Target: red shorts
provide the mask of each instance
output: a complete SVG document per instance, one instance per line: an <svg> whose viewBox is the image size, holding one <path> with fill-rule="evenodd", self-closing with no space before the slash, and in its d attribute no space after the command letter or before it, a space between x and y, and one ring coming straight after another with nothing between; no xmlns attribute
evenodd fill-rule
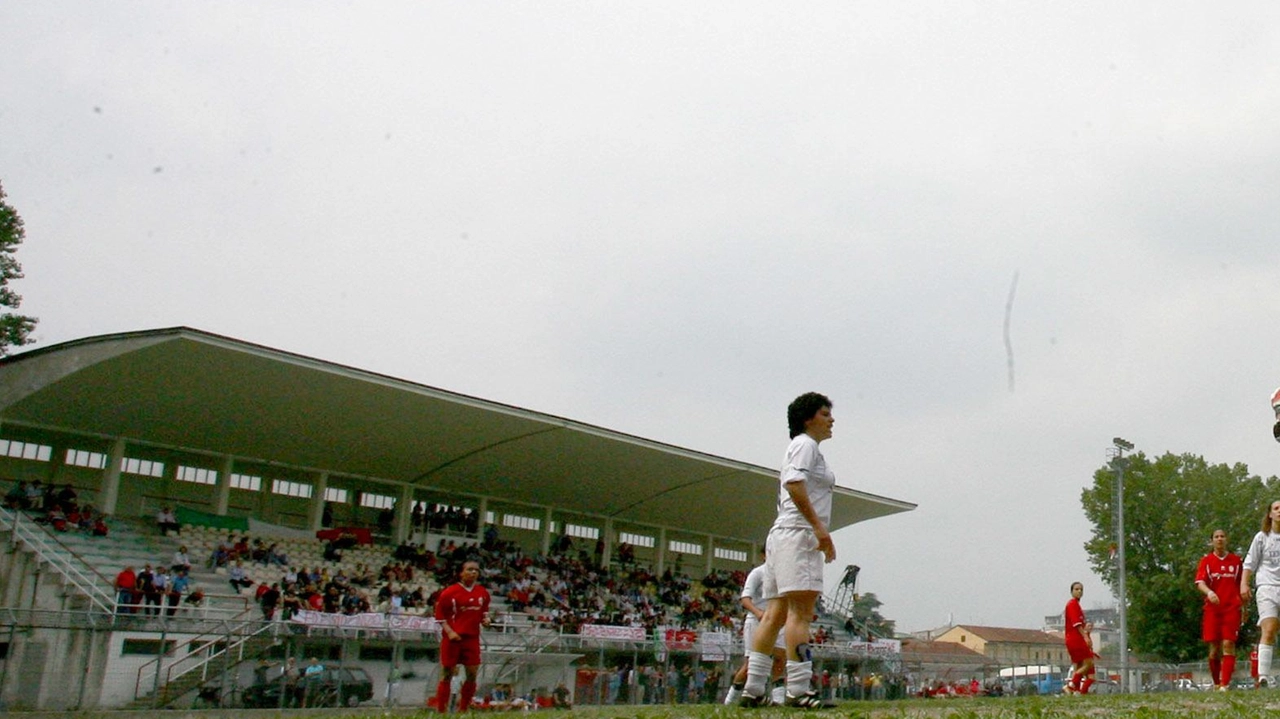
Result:
<svg viewBox="0 0 1280 719"><path fill-rule="evenodd" d="M1202 640L1206 642L1230 641L1235 643L1242 621L1242 606L1226 607L1207 605L1204 611L1202 623Z"/></svg>
<svg viewBox="0 0 1280 719"><path fill-rule="evenodd" d="M440 662L442 666L449 667L460 665L465 666L477 666L481 664L481 658L480 639L478 635L462 635L459 640L452 640L447 636L442 635L440 651Z"/></svg>
<svg viewBox="0 0 1280 719"><path fill-rule="evenodd" d="M1073 664L1078 665L1087 659L1097 656L1092 649L1082 641L1077 642L1067 642L1066 647Z"/></svg>

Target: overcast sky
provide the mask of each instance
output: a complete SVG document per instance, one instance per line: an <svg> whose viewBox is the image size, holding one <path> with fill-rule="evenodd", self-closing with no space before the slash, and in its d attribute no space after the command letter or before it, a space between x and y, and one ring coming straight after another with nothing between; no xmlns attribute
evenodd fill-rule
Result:
<svg viewBox="0 0 1280 719"><path fill-rule="evenodd" d="M1280 381L1280 5L1270 2L985 2L692 3L60 2L8 0L0 8L0 182L26 223L22 311L39 317L38 346L99 334L183 325L759 464L777 467L786 444L785 406L798 393L817 389L835 400L835 436L822 446L842 485L919 504L918 510L841 530L831 584L849 562L862 566L860 590L876 592L901 630L960 623L1034 627L1063 607L1071 580L1086 580L1086 607L1110 601L1081 548L1091 532L1078 500L1116 435L1150 454L1190 452L1269 476L1280 472L1268 398ZM1003 335L1013 278L1018 277L1009 322L1013 377Z"/></svg>

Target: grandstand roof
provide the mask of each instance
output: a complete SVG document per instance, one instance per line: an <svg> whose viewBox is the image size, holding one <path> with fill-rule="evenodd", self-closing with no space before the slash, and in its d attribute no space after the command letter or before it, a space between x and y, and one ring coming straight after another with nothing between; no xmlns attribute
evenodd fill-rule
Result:
<svg viewBox="0 0 1280 719"><path fill-rule="evenodd" d="M185 327L88 337L0 359L0 415L6 425L97 436L375 480L481 496L748 541L761 541L775 514L776 470L677 447L526 409L484 400ZM915 504L837 487L831 529L915 508ZM726 508L725 497L742 497L741 503Z"/></svg>

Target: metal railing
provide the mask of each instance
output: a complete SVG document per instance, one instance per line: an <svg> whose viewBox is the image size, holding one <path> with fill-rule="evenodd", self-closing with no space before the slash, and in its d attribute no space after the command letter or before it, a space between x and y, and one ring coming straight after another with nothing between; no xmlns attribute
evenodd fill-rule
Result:
<svg viewBox="0 0 1280 719"><path fill-rule="evenodd" d="M109 588L112 583L69 547L61 542L45 527L22 515L21 511L0 507L0 528L11 530L11 546L16 547L20 541L36 553L38 560L48 564L69 583L87 597L94 606L105 612L114 613L116 609L116 596Z"/></svg>
<svg viewBox="0 0 1280 719"><path fill-rule="evenodd" d="M255 639L269 635L274 639L280 627L278 622L245 621L236 623L222 622L222 626L206 632L190 640L188 644L197 648L163 668L164 653L160 652L156 658L145 663L138 668L134 694L135 700L156 692L162 692L176 681L195 672L200 672L200 681L204 683L209 677L209 670L213 663L221 658L226 658L230 666L244 660L247 645ZM151 679L149 688L144 690L143 685L146 678Z"/></svg>

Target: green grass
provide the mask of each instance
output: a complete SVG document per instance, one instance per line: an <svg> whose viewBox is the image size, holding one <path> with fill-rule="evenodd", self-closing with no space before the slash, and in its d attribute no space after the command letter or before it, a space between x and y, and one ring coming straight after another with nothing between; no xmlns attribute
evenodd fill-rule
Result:
<svg viewBox="0 0 1280 719"><path fill-rule="evenodd" d="M847 702L834 709L807 712L781 708L750 710L711 705L646 706L640 707L585 707L567 711L543 710L530 715L520 712L489 712L464 715L472 719L503 716L548 719L762 719L811 717L829 719L844 717L863 719L1062 719L1073 717L1136 719L1178 719L1193 718L1272 719L1280 710L1280 690L1272 691L1240 691L1224 694L1205 692L1070 697L968 698L866 702ZM355 709L299 710L242 710L197 712L202 719L241 719L281 717L285 719L358 719L431 719L439 714L404 707L388 710L363 707ZM79 716L88 719L93 713ZM109 719L126 719L117 715Z"/></svg>
<svg viewBox="0 0 1280 719"><path fill-rule="evenodd" d="M794 717L855 717L873 719L1055 719L1070 717L1087 717L1133 719L1165 719L1199 717L1270 719L1280 710L1280 691L1240 691L1226 694L1193 692L1136 695L929 699L870 702L847 702L834 709L808 712L782 708L752 710L706 705L580 708L565 712L541 711L534 715L545 719L620 719L634 717L638 719L721 719ZM381 713L371 712L369 716L378 717Z"/></svg>

